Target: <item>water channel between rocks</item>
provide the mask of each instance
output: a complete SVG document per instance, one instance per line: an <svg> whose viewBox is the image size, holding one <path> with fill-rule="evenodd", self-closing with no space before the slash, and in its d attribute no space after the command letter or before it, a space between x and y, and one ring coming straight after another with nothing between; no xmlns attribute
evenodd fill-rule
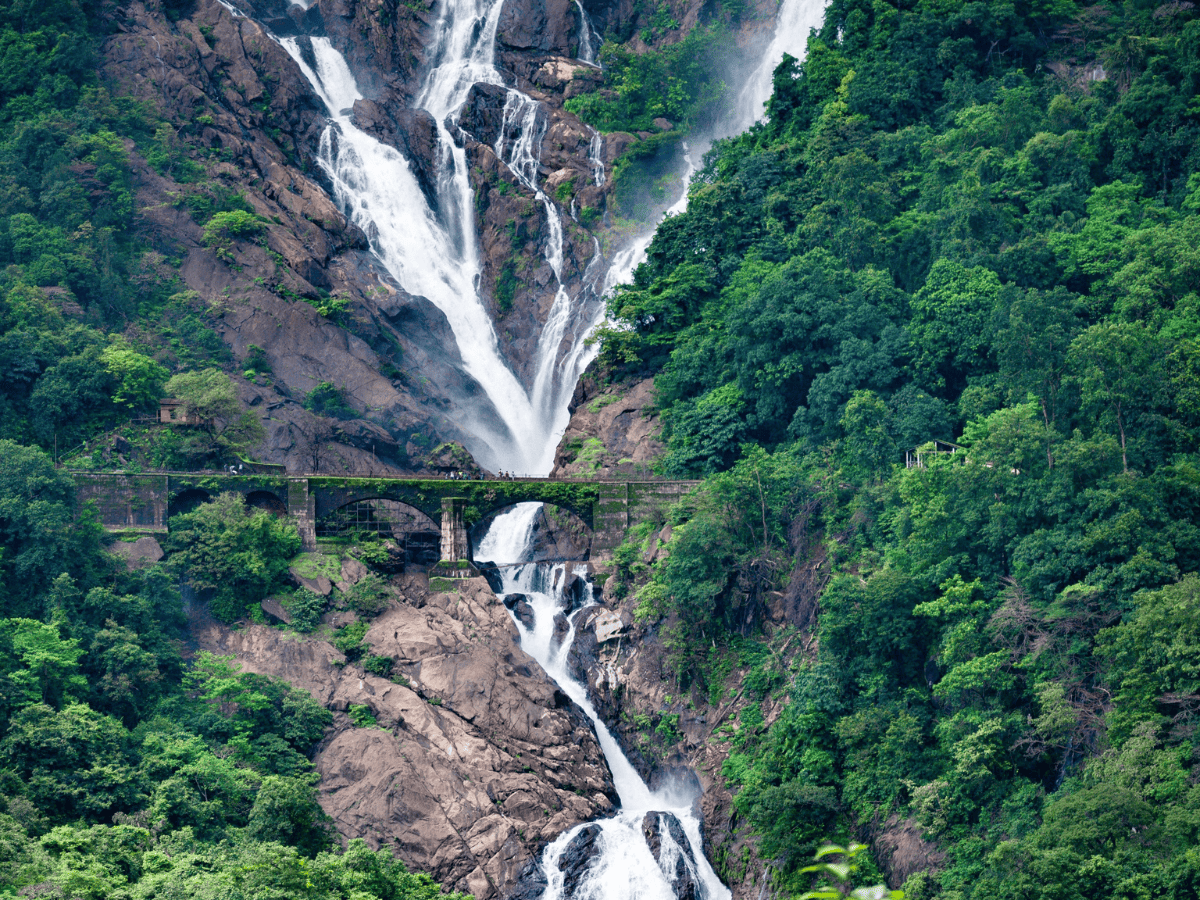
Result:
<svg viewBox="0 0 1200 900"><path fill-rule="evenodd" d="M537 183L546 118L538 102L506 83L493 63L496 26L504 0L442 0L434 30L433 66L415 103L436 120L439 162L435 203L425 196L405 156L355 127L351 108L363 96L346 61L325 36L285 38L280 41L325 104L330 121L321 138L318 159L345 214L369 236L373 252L406 291L426 298L445 314L467 374L479 385L480 392L459 398L447 415L462 428L470 452L487 468L546 474L569 415L567 404L578 379L597 351L584 341L603 318L603 298L615 285L627 281L645 256L652 228L604 261L595 240L595 255L571 294L563 274L563 213ZM477 560L496 562L497 593L524 613L514 617L523 647L590 719L611 770L622 808L614 817L571 828L546 848L541 861L541 880L523 886L521 896L560 900L718 900L730 898L704 854L696 787L678 784L651 791L626 758L566 664L581 609L569 609L563 590L567 566L528 562L538 504L530 502L497 517L476 552ZM473 84L501 85L508 92L495 154L542 207L548 227L542 250L557 283L555 297L538 341L532 383L523 385L501 356L495 329L478 292L482 270L472 215L472 194L464 148L452 132ZM825 0L783 0L769 50L744 78L734 115L721 128L685 147L684 191L666 214L684 212L688 179L713 138L741 131L762 115L774 68L785 51L801 57L809 29L820 24ZM601 136L594 132L587 152L596 184L605 182ZM594 65L590 23L580 3L582 61Z"/></svg>
<svg viewBox="0 0 1200 900"><path fill-rule="evenodd" d="M613 736L595 712L584 686L569 672L567 660L578 620L594 602L589 598L573 610L564 590L570 564L521 562L530 555L539 503L523 503L496 518L475 552L477 560L495 562L498 594L513 611L523 650L535 659L556 684L590 718L610 769L621 804L617 816L572 828L547 847L541 860L545 900L675 900L681 898L720 900L730 897L705 857L696 791L680 783L651 791L624 755ZM580 563L576 574L583 574L587 568Z"/></svg>

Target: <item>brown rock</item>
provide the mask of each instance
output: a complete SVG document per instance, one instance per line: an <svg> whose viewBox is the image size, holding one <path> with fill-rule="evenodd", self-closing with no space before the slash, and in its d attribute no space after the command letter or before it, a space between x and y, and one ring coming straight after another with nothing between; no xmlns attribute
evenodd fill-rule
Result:
<svg viewBox="0 0 1200 900"><path fill-rule="evenodd" d="M406 687L362 672L355 667L333 665L343 656L324 640L292 640L269 628L253 624L235 633L209 621L196 635L202 648L236 655L244 670L282 677L339 713L352 704L368 705L380 727L356 728L341 714L314 761L321 776L320 801L343 835L394 846L403 860L457 890L473 891L480 900L506 895L540 847L569 827L611 811L612 781L588 722L519 647L511 617L481 578L459 581L453 594L428 594L416 576L404 576L395 585L415 602L391 607L374 620L366 638L375 654L391 656L412 686Z"/></svg>
<svg viewBox="0 0 1200 900"><path fill-rule="evenodd" d="M653 381L648 379L630 384L598 386L586 376L577 392L571 417L556 454L554 475L596 475L635 474L648 471L652 463L660 458L665 449L658 437L660 427L657 413L647 411L653 408ZM584 453L587 441L600 442L600 452L591 449Z"/></svg>
<svg viewBox="0 0 1200 900"><path fill-rule="evenodd" d="M497 30L497 41L513 49L552 51L564 56L571 54L572 46L580 24L576 8L571 0L510 0L504 4Z"/></svg>
<svg viewBox="0 0 1200 900"><path fill-rule="evenodd" d="M155 538L148 536L143 536L132 542L118 540L111 545L109 549L116 555L124 559L127 567L131 570L147 568L162 559L164 555L162 548Z"/></svg>
<svg viewBox="0 0 1200 900"><path fill-rule="evenodd" d="M273 619L286 625L291 624L292 620L291 614L286 610L279 597L273 596L262 600L260 605L266 615Z"/></svg>

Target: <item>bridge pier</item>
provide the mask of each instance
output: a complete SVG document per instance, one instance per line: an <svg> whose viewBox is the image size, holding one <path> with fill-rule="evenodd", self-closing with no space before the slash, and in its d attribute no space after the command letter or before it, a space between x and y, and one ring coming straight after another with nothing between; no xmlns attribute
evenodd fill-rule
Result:
<svg viewBox="0 0 1200 900"><path fill-rule="evenodd" d="M469 546L464 514L467 501L461 498L443 498L441 502L442 513L440 554L442 561L455 561L469 558Z"/></svg>
<svg viewBox="0 0 1200 900"><path fill-rule="evenodd" d="M309 491L309 482L307 478L288 478L287 506L289 515L295 519L303 550L312 552L317 549L315 530L315 496Z"/></svg>

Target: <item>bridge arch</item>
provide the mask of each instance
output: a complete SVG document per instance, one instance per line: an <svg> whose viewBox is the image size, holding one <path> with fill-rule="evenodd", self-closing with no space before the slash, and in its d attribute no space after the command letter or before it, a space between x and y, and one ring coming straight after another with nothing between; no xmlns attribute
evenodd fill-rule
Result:
<svg viewBox="0 0 1200 900"><path fill-rule="evenodd" d="M328 509L315 522L316 537L334 538L353 533L372 533L394 540L404 552L405 560L410 563L432 563L438 561L441 524L413 505L383 496L355 498L333 509Z"/></svg>
<svg viewBox="0 0 1200 900"><path fill-rule="evenodd" d="M201 505L210 502L213 498L213 493L201 487L189 487L170 496L168 503L167 513L168 519L174 516L191 512Z"/></svg>
<svg viewBox="0 0 1200 900"><path fill-rule="evenodd" d="M247 507L272 513L277 516L286 516L288 512L287 501L274 492L266 490L252 490L245 494L244 501Z"/></svg>

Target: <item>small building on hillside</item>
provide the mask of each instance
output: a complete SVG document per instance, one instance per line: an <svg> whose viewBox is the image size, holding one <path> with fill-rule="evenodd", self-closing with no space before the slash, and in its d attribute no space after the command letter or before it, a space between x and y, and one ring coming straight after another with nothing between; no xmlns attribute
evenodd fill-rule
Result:
<svg viewBox="0 0 1200 900"><path fill-rule="evenodd" d="M941 456L949 456L960 453L965 454L966 449L949 441L935 439L905 452L905 458L906 468L925 468L927 460Z"/></svg>
<svg viewBox="0 0 1200 900"><path fill-rule="evenodd" d="M185 414L184 401L172 398L162 398L159 404L158 423L174 425L199 426L206 424L205 420L198 416Z"/></svg>

